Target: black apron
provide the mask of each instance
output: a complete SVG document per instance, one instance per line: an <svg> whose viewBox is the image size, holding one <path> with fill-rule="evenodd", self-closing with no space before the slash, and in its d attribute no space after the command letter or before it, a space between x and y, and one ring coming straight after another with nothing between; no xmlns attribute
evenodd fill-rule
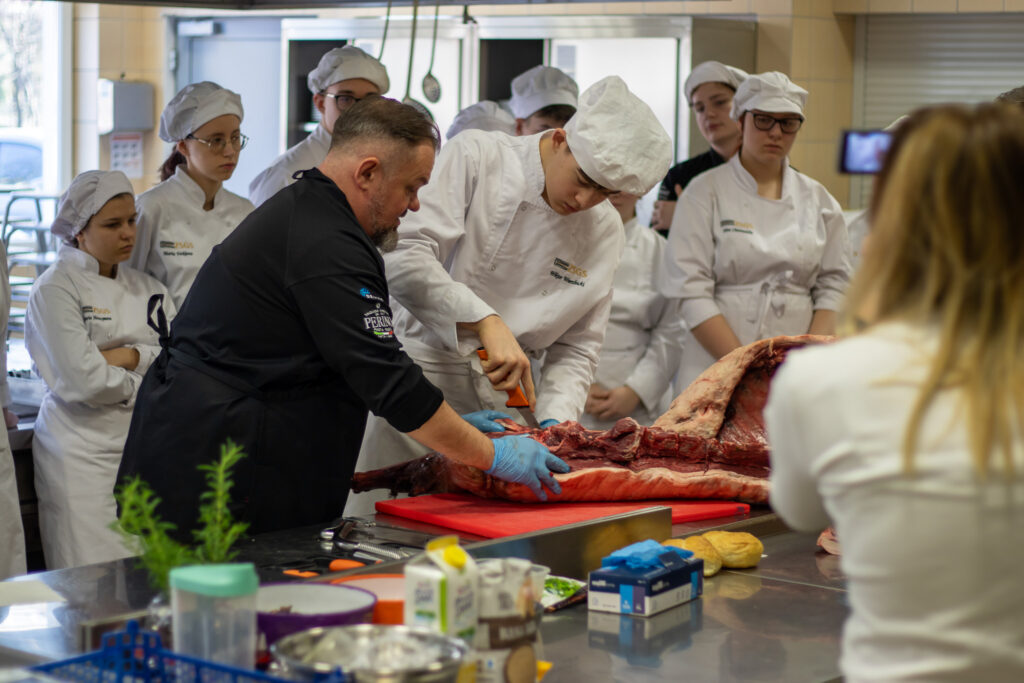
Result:
<svg viewBox="0 0 1024 683"><path fill-rule="evenodd" d="M180 350L170 348L161 294L149 300L150 325L160 333L162 350L141 382L117 482L136 474L153 488L160 500L159 517L177 526L176 536L185 540L198 522L199 495L207 489L205 474L196 468L218 460L221 446L228 438L242 446L246 455L235 467L231 495L233 515L250 523L249 534L320 523L342 514L366 421L342 420L339 406L347 397L339 376L281 391L262 391L235 374L230 374Z"/></svg>

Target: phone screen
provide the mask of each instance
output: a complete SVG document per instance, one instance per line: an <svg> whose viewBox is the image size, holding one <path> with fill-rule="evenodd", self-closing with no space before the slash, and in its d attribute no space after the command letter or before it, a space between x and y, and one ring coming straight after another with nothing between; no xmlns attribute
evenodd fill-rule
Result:
<svg viewBox="0 0 1024 683"><path fill-rule="evenodd" d="M884 130L862 130L858 131L845 131L843 135L840 158L840 172L854 174L871 174L879 172L885 159L885 155L891 143L891 134Z"/></svg>

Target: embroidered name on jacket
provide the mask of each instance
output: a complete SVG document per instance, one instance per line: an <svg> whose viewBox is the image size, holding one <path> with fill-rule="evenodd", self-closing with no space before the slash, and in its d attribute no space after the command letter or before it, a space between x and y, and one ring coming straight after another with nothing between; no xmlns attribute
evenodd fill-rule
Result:
<svg viewBox="0 0 1024 683"><path fill-rule="evenodd" d="M376 308L366 312L363 315L364 329L371 332L375 336L379 338L386 339L394 338L394 334L391 317L387 309L384 308L378 303Z"/></svg>
<svg viewBox="0 0 1024 683"><path fill-rule="evenodd" d="M550 275L556 279L574 285L582 287L586 284L583 279L587 278L587 271L564 260L556 257L552 265L565 272L561 273L556 270L551 270Z"/></svg>
<svg viewBox="0 0 1024 683"><path fill-rule="evenodd" d="M98 321L108 321L112 320L112 314L111 310L106 308L95 306L83 305L85 306L81 306L81 310L84 322L93 320Z"/></svg>
<svg viewBox="0 0 1024 683"><path fill-rule="evenodd" d="M190 241L182 241L160 240L159 246L164 256L190 256L194 254L194 244Z"/></svg>
<svg viewBox="0 0 1024 683"><path fill-rule="evenodd" d="M723 219L719 222L724 232L738 232L746 234L753 234L754 230L754 226L749 223L737 221L730 219Z"/></svg>

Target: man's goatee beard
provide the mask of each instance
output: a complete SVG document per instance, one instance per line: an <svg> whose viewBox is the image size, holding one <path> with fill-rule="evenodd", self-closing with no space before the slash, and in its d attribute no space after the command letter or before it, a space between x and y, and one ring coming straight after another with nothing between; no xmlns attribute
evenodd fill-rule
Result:
<svg viewBox="0 0 1024 683"><path fill-rule="evenodd" d="M372 241L381 253L388 253L392 251L396 248L398 240L397 226L396 228L387 228L376 233L373 237Z"/></svg>

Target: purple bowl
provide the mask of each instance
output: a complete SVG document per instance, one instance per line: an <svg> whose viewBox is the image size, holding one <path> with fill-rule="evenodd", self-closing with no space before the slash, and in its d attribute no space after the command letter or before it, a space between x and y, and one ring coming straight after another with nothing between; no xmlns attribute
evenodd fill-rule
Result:
<svg viewBox="0 0 1024 683"><path fill-rule="evenodd" d="M281 583L260 586L257 596L257 629L264 637L267 646L284 636L300 631L316 627L349 625L370 622L376 599L375 594L363 589L340 585L316 583ZM289 608L288 612L277 612L282 608Z"/></svg>

